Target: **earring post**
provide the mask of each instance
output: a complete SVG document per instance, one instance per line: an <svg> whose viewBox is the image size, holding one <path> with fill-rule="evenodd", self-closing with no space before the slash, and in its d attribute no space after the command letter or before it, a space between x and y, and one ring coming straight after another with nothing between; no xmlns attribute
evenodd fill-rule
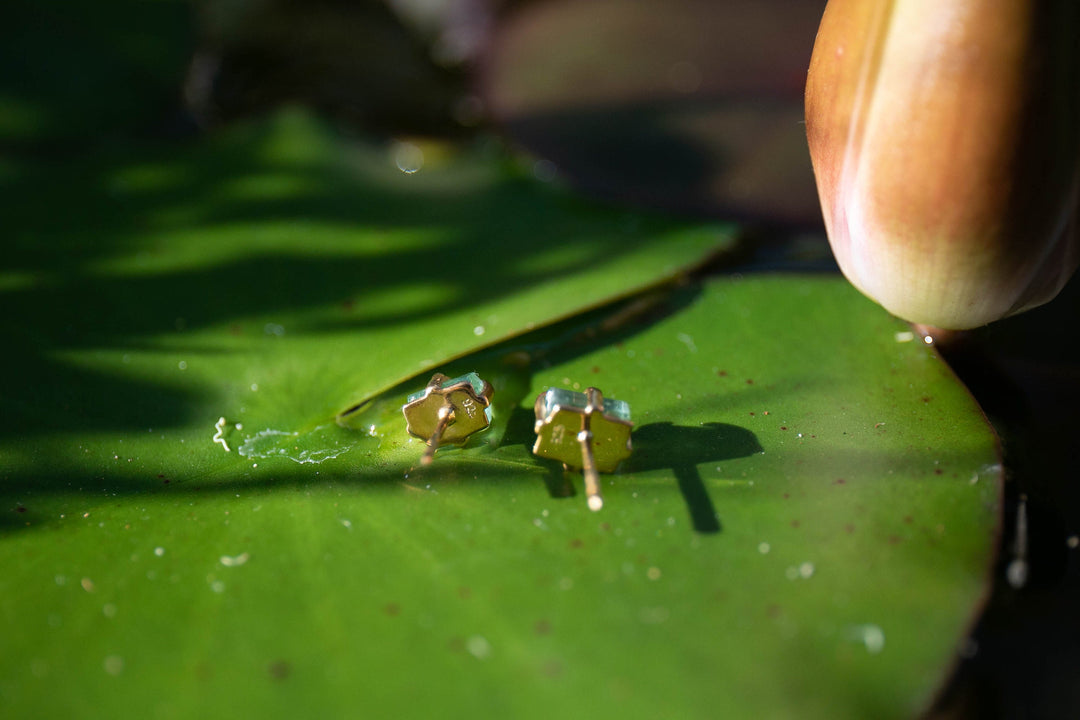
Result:
<svg viewBox="0 0 1080 720"><path fill-rule="evenodd" d="M421 465L426 466L430 465L433 461L435 453L438 449L441 437L447 426L453 419L454 413L451 407L445 405L439 409L437 422L430 438L428 439L427 446L421 458Z"/></svg>

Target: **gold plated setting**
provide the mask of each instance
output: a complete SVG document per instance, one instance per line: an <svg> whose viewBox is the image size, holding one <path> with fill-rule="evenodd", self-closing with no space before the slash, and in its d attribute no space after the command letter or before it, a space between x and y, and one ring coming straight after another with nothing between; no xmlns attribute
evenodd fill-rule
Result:
<svg viewBox="0 0 1080 720"><path fill-rule="evenodd" d="M603 507L598 472L613 473L621 461L631 454L631 423L629 405L623 401L604 398L600 390L590 387L583 393L553 387L538 397L535 406L536 421L534 428L537 437L533 450L533 454L562 462L566 468L579 468L583 470L588 507L595 512Z"/></svg>
<svg viewBox="0 0 1080 720"><path fill-rule="evenodd" d="M452 378L437 372L422 391L409 395L402 409L405 417L409 434L428 443L421 460L421 465L430 465L440 444L463 445L470 436L487 428L491 420L490 400L493 393L491 385L479 377L475 372Z"/></svg>

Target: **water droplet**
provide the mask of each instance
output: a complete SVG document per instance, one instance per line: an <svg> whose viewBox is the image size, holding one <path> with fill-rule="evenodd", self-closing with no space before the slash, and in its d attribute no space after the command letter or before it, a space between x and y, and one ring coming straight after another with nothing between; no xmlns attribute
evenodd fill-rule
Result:
<svg viewBox="0 0 1080 720"><path fill-rule="evenodd" d="M665 607L642 608L639 614L640 621L645 624L660 624L666 622L670 615L670 611Z"/></svg>
<svg viewBox="0 0 1080 720"><path fill-rule="evenodd" d="M799 575L804 579L811 578L815 571L815 568L813 564L809 562L803 562L799 567Z"/></svg>
<svg viewBox="0 0 1080 720"><path fill-rule="evenodd" d="M688 348L691 353L696 353L697 349L696 345L692 337L685 333L678 333L676 337L681 342Z"/></svg>
<svg viewBox="0 0 1080 720"><path fill-rule="evenodd" d="M154 549L154 554L159 557L161 557L165 554L165 550L163 547L159 546Z"/></svg>
<svg viewBox="0 0 1080 720"><path fill-rule="evenodd" d="M103 605L103 613L105 617L111 619L115 617L117 613L117 608L115 604L110 603Z"/></svg>
<svg viewBox="0 0 1080 720"><path fill-rule="evenodd" d="M1067 546L1071 549L1075 549L1080 546L1080 536L1072 535L1066 540Z"/></svg>
<svg viewBox="0 0 1080 720"><path fill-rule="evenodd" d="M861 639L868 652L872 654L880 653L883 649L885 642L885 637L881 628L876 625L870 624L861 626Z"/></svg>
<svg viewBox="0 0 1080 720"><path fill-rule="evenodd" d="M81 579L80 583L83 588L87 592L95 592L95 587L93 582L89 577L85 577Z"/></svg>
<svg viewBox="0 0 1080 720"><path fill-rule="evenodd" d="M758 546L759 553L763 554L767 554L770 552L771 548L770 544L767 542L761 542Z"/></svg>
<svg viewBox="0 0 1080 720"><path fill-rule="evenodd" d="M661 578L662 573L660 569L656 567L649 567L646 573L648 579L655 581Z"/></svg>
<svg viewBox="0 0 1080 720"><path fill-rule="evenodd" d="M486 331L484 326L479 325L474 327L473 331L474 335L479 336L483 336Z"/></svg>
<svg viewBox="0 0 1080 720"><path fill-rule="evenodd" d="M183 371L187 369L187 365L186 361L181 360L178 364L179 370Z"/></svg>
<svg viewBox="0 0 1080 720"><path fill-rule="evenodd" d="M218 559L222 565L226 567L235 567L243 565L250 559L249 553L244 552L236 556L231 556L223 555Z"/></svg>
<svg viewBox="0 0 1080 720"><path fill-rule="evenodd" d="M394 165L403 173L409 175L416 173L424 166L424 154L420 147L412 143L403 141L394 143L391 149L393 161Z"/></svg>
<svg viewBox="0 0 1080 720"><path fill-rule="evenodd" d="M467 651L472 655L478 659L485 659L490 656L491 651L491 647L488 641L483 636L475 635L466 640L465 646Z"/></svg>
<svg viewBox="0 0 1080 720"><path fill-rule="evenodd" d="M1017 589L1021 588L1026 584L1028 576L1028 566L1027 561L1021 558L1017 558L1010 562L1006 570L1006 577L1009 584L1012 588Z"/></svg>
<svg viewBox="0 0 1080 720"><path fill-rule="evenodd" d="M117 655L109 655L104 660L104 668L107 673L114 676L119 675L123 670L124 666L124 662L123 658Z"/></svg>

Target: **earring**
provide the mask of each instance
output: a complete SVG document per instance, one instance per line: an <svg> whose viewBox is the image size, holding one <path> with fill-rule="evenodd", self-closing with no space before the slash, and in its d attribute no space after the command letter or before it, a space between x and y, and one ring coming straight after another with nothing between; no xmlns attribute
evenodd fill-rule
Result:
<svg viewBox="0 0 1080 720"><path fill-rule="evenodd" d="M620 462L631 454L631 435L630 406L624 401L604 398L600 390L590 387L584 394L554 387L541 394L535 404L536 421L534 428L537 438L532 452L537 455L561 461L566 468L582 468L588 505L594 512L602 508L603 502L600 491L598 472L613 473Z"/></svg>
<svg viewBox="0 0 1080 720"><path fill-rule="evenodd" d="M487 428L490 424L492 412L490 405L493 387L473 372L451 379L440 373L435 374L423 390L409 395L402 409L405 417L409 434L428 443L421 460L422 465L430 465L440 444L463 445L470 436Z"/></svg>

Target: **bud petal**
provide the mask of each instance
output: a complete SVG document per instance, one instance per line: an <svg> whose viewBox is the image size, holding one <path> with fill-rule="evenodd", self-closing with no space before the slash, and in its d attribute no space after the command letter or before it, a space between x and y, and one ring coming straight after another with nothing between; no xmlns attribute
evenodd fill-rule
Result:
<svg viewBox="0 0 1080 720"><path fill-rule="evenodd" d="M972 328L1051 300L1068 280L1080 257L1078 194L1080 187L1080 4L1073 0L829 0L818 34L805 90L807 134L827 231L841 270L856 287L895 314L910 321L951 329Z"/></svg>

